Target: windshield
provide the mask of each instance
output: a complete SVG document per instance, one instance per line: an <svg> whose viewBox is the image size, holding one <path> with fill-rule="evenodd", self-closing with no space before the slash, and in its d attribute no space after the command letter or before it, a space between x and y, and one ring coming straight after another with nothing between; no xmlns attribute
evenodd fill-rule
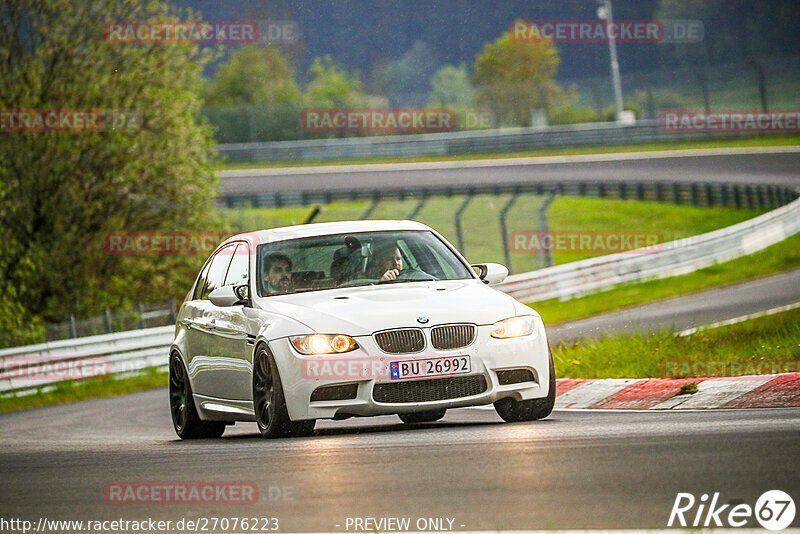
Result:
<svg viewBox="0 0 800 534"><path fill-rule="evenodd" d="M450 280L473 278L471 271L436 235L428 231L391 231L387 232L367 232L332 235L282 241L261 245L258 249L258 295L265 296L346 287L419 281Z"/></svg>

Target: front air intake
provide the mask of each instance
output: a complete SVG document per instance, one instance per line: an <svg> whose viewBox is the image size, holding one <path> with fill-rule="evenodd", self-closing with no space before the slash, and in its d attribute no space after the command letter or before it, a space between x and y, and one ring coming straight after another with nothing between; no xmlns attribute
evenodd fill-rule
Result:
<svg viewBox="0 0 800 534"><path fill-rule="evenodd" d="M505 369L496 371L499 385L501 386L526 382L535 382L535 378L534 374L530 369L524 368L518 368L516 369Z"/></svg>
<svg viewBox="0 0 800 534"><path fill-rule="evenodd" d="M484 393L488 388L484 375L469 376L434 379L403 381L375 384L373 391L373 399L378 402L389 403L407 403L426 402L467 397Z"/></svg>
<svg viewBox="0 0 800 534"><path fill-rule="evenodd" d="M431 329L431 342L434 348L439 350L463 348L471 344L475 337L476 329L475 325L469 324L457 324L455 325L447 325L437 326Z"/></svg>
<svg viewBox="0 0 800 534"><path fill-rule="evenodd" d="M381 350L387 353L394 354L405 354L419 352L423 350L425 346L425 340L422 331L418 329L399 329L379 332L374 335L374 339Z"/></svg>
<svg viewBox="0 0 800 534"><path fill-rule="evenodd" d="M311 402L322 401L349 400L357 398L358 384L352 383L354 384L346 384L322 386L314 390L311 396Z"/></svg>

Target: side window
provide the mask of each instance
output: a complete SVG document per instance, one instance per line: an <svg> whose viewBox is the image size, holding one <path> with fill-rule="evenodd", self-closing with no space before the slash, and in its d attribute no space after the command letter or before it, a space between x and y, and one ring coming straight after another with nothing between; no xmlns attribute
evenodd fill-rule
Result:
<svg viewBox="0 0 800 534"><path fill-rule="evenodd" d="M233 254L232 260L228 269L224 284L225 286L242 284L247 283L249 276L249 248L245 243L240 243Z"/></svg>
<svg viewBox="0 0 800 534"><path fill-rule="evenodd" d="M200 299L205 285L208 271L211 261L209 260L204 266L198 278L196 286L195 286L192 298L194 300Z"/></svg>
<svg viewBox="0 0 800 534"><path fill-rule="evenodd" d="M236 245L232 244L218 251L211 261L206 278L206 282L200 299L206 300L209 298L209 294L215 289L223 286L228 269L232 259L234 250Z"/></svg>

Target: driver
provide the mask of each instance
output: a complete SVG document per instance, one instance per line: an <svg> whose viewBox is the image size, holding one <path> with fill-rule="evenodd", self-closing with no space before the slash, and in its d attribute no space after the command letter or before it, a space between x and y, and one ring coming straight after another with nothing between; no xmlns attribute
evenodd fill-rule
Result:
<svg viewBox="0 0 800 534"><path fill-rule="evenodd" d="M403 259L400 251L396 244L392 243L377 248L375 254L375 277L378 277L380 281L396 280L403 268Z"/></svg>
<svg viewBox="0 0 800 534"><path fill-rule="evenodd" d="M276 253L268 255L264 262L264 268L266 287L268 293L289 293L292 289L292 262L290 258L280 253Z"/></svg>

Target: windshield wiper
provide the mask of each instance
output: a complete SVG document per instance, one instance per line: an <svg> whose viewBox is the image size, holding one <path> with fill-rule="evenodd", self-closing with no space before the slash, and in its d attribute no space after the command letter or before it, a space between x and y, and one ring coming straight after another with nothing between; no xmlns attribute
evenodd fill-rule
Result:
<svg viewBox="0 0 800 534"><path fill-rule="evenodd" d="M412 282L433 281L437 281L438 279L431 277L430 278L408 279L396 280L398 279L392 280L384 280L376 282L379 284L402 283L407 282Z"/></svg>

